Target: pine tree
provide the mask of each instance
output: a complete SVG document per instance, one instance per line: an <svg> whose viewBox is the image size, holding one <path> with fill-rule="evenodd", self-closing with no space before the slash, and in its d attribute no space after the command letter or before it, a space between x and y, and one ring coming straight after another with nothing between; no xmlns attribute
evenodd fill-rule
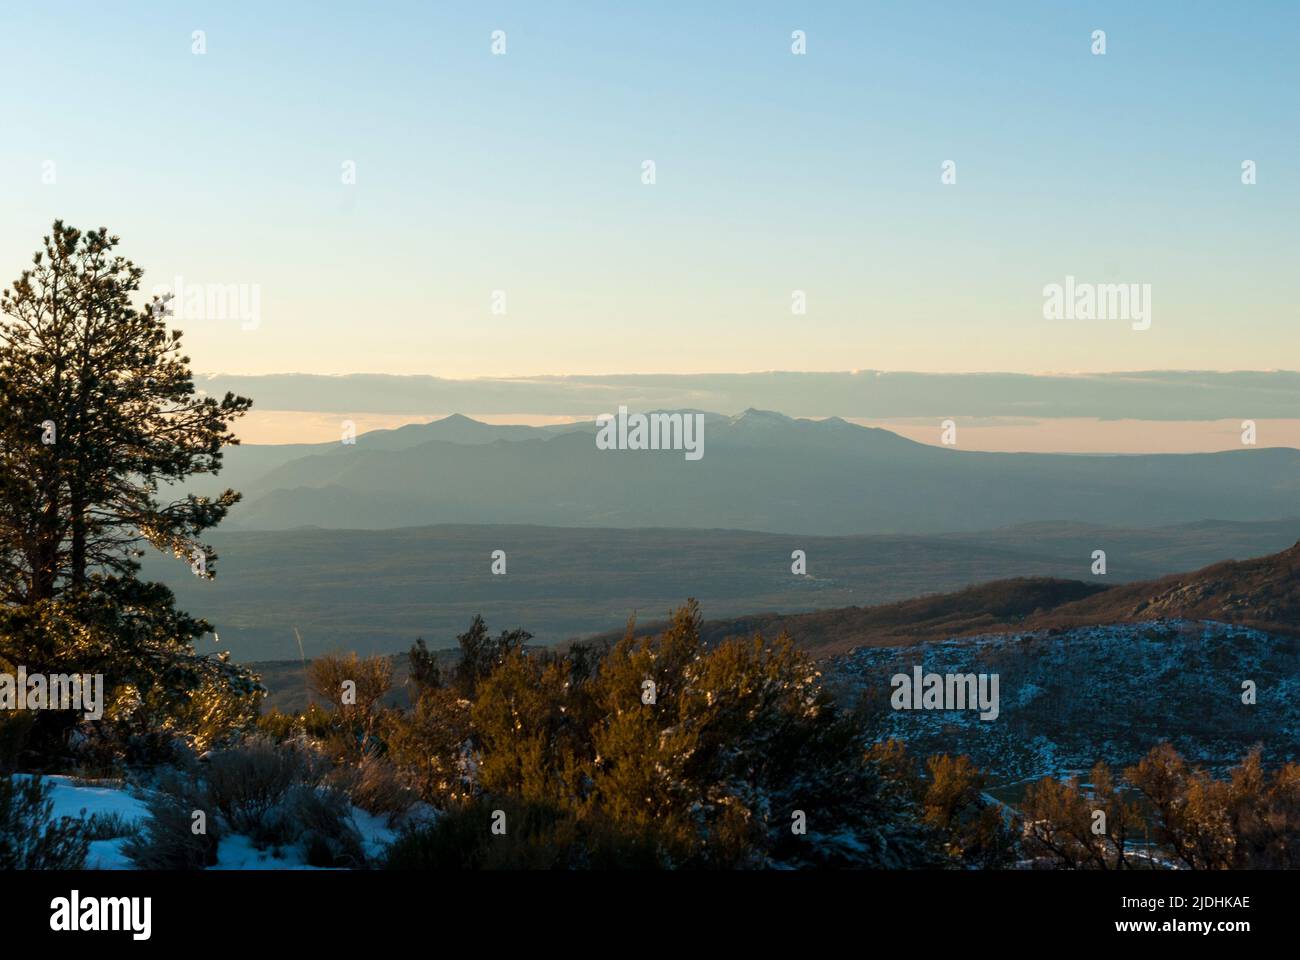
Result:
<svg viewBox="0 0 1300 960"><path fill-rule="evenodd" d="M0 297L0 611L0 654L31 669L102 672L111 686L109 723L132 735L187 728L201 740L218 737L222 726L247 720L259 691L254 677L222 658L197 656L192 643L212 627L175 610L170 590L138 580L139 560L145 543L185 559L201 577L212 578L216 556L198 537L221 520L240 496L231 489L214 498L164 494L191 475L219 471L223 445L238 443L229 426L249 409L252 401L228 393L221 401L196 391L178 331L166 328L167 297L156 297L143 307L134 304L143 271L115 252L120 240L102 228L84 233L57 220L28 268ZM61 710L40 720L58 736L76 719Z"/></svg>
<svg viewBox="0 0 1300 960"><path fill-rule="evenodd" d="M0 410L0 574L0 586L10 603L43 601L84 586L92 572L131 577L138 569L136 548L142 540L187 560L201 576L211 577L215 556L197 537L220 521L240 496L231 489L212 499L190 495L164 501L159 490L191 475L219 470L223 445L237 443L229 424L249 409L252 401L228 393L221 401L197 394L178 330L167 330L165 297L140 308L132 304L143 270L114 252L120 240L103 229L84 233L57 220L29 269L0 298L0 390L7 401Z"/></svg>

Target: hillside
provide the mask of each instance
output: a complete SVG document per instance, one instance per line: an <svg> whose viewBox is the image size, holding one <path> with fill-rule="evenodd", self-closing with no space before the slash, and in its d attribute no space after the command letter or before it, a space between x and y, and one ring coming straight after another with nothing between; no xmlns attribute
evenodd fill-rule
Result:
<svg viewBox="0 0 1300 960"><path fill-rule="evenodd" d="M1018 578L987 583L953 593L921 597L893 603L789 615L770 614L706 622L705 632L710 641L760 631L769 636L787 632L802 647L820 658L840 655L860 647L889 647L941 641L972 635L1057 630L1168 619L1221 622L1284 636L1300 636L1300 542L1281 552L1248 560L1220 562L1190 573L1108 587L1085 582L1038 578ZM657 624L645 624L637 632L653 632ZM613 631L600 639L607 640L618 635Z"/></svg>
<svg viewBox="0 0 1300 960"><path fill-rule="evenodd" d="M1070 627L1098 623L1116 623L1175 617L1239 624L1274 633L1300 635L1300 541L1281 553L1240 561L1226 561L1191 573L1168 576L1149 583L1135 583L1115 587L1100 594L1063 605L1030 621L1033 628Z"/></svg>
<svg viewBox="0 0 1300 960"><path fill-rule="evenodd" d="M1300 639L1211 621L1151 620L1135 623L1041 631L1020 631L905 647L865 647L824 664L824 673L848 701L860 703L876 720L878 736L899 738L920 756L933 753L966 754L991 775L995 788L1046 775L1086 772L1100 758L1115 768L1136 762L1157 744L1168 740L1189 760L1223 771L1257 745L1270 765L1300 757ZM891 677L919 666L927 673L986 673L999 675L999 712L995 721L981 721L973 711L890 709ZM1244 678L1257 684L1258 702L1245 705L1240 697ZM1014 801L1014 791L1000 796Z"/></svg>

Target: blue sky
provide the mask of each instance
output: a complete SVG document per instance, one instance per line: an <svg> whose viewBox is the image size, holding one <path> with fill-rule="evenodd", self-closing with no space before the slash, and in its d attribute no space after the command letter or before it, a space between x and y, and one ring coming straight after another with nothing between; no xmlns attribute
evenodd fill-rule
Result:
<svg viewBox="0 0 1300 960"><path fill-rule="evenodd" d="M1264 369L1299 365L1300 5L1292 3L1043 3L306 4L58 3L6 8L0 35L0 279L16 276L53 218L112 229L153 284L256 284L261 322L245 331L236 317L178 320L198 370L429 373L443 376L842 369L1067 371L1175 368ZM1153 327L1137 333L1122 321L1045 321L1041 288L1070 274L1084 281L1151 283ZM808 54L791 55L790 32L806 30ZM791 291L806 291L808 314L791 315ZM506 31L507 55L490 54L491 31ZM1107 55L1091 55L1092 30L1106 30ZM1241 185L1244 159L1258 163L1258 184ZM956 161L957 184L940 184L942 161ZM491 313L492 290L506 291L507 314ZM192 54L192 31L206 31L207 53ZM356 162L357 184L340 183L343 162ZM655 186L640 182L645 159L656 162Z"/></svg>

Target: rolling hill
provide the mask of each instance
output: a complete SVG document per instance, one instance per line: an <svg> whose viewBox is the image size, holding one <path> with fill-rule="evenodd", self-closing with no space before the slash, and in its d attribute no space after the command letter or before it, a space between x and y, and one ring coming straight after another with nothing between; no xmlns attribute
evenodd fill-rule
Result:
<svg viewBox="0 0 1300 960"><path fill-rule="evenodd" d="M711 641L761 632L767 637L787 632L801 647L818 657L834 657L865 647L891 647L952 640L968 636L1070 630L1105 625L1146 623L1157 620L1213 621L1282 636L1300 637L1300 544L1263 557L1217 563L1193 572L1115 586L1049 578L1016 578L982 584L951 593L923 596L886 604L786 615L775 613L705 622L705 636ZM661 623L639 625L638 633L655 632ZM621 635L613 630L597 639L603 642Z"/></svg>

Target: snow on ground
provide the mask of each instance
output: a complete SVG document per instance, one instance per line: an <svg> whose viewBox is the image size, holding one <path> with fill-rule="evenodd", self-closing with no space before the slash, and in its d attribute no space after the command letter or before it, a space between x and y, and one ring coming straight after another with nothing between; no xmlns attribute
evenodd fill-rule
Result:
<svg viewBox="0 0 1300 960"><path fill-rule="evenodd" d="M317 869L306 864L301 849L294 847L281 847L258 850L247 836L227 834L220 839L218 850L218 862L212 869L229 870Z"/></svg>
<svg viewBox="0 0 1300 960"><path fill-rule="evenodd" d="M125 821L139 823L148 818L148 809L142 801L122 787L92 785L64 776L47 776L42 779L48 790L49 799L53 802L52 817L55 821L66 816L74 819L96 815L119 814ZM119 837L111 839L91 841L85 867L91 869L131 869L131 864L121 852L127 837Z"/></svg>
<svg viewBox="0 0 1300 960"><path fill-rule="evenodd" d="M827 679L849 703L867 699L877 711L885 734L904 741L917 753L968 754L998 788L1078 770L1086 771L1102 756L1114 769L1136 763L1154 746L1167 740L1193 763L1217 770L1233 765L1258 743L1268 764L1300 758L1300 641L1233 624L1173 619L1018 633L982 635L912 646L860 648L826 668ZM1000 711L996 720L986 721L973 709L892 710L893 675L911 676L915 666L936 674L988 674L1000 677ZM1260 691L1256 703L1242 700L1244 679Z"/></svg>
<svg viewBox="0 0 1300 960"><path fill-rule="evenodd" d="M258 850L247 836L225 834L220 841L218 848L218 863L211 869L228 870L266 870L289 869L305 870L326 869L310 866L305 862L303 849L297 845ZM396 835L396 831L388 827L386 816L372 814L353 806L351 818L361 835L367 857L377 857Z"/></svg>
<svg viewBox="0 0 1300 960"><path fill-rule="evenodd" d="M105 781L101 784L90 784L64 776L44 776L43 781L53 802L52 819L103 816L117 814L130 823L140 824L149 819L148 807L134 792L117 781ZM217 865L212 869L235 870L316 869L305 863L303 850L297 846L258 850L248 836L224 834L219 843ZM352 819L362 837L367 857L377 857L398 833L389 826L387 817L353 807ZM126 836L92 842L86 864L87 869L134 869L122 852Z"/></svg>
<svg viewBox="0 0 1300 960"><path fill-rule="evenodd" d="M368 858L376 858L396 838L398 831L389 827L387 815L378 815L353 807L352 818L362 837L365 852Z"/></svg>
<svg viewBox="0 0 1300 960"><path fill-rule="evenodd" d="M144 803L121 786L93 785L64 776L45 776L42 780L50 790L50 797L53 801L53 815L56 819L63 816L72 817L117 814L130 821L139 821L148 818L148 810Z"/></svg>

